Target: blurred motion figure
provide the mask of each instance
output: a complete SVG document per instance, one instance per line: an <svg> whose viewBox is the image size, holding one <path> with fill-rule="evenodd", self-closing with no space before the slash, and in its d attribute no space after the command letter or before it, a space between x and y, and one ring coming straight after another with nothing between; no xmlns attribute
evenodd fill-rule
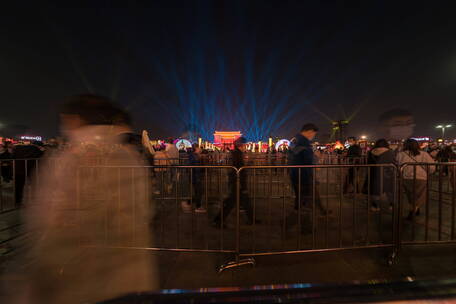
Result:
<svg viewBox="0 0 456 304"><path fill-rule="evenodd" d="M114 105L107 98L91 95L81 95L70 98L61 111L61 121L62 131L68 140L69 147L56 155L55 166L47 164L39 180L39 184L26 204L24 217L27 235L24 247L27 248L25 256L18 259L19 265L28 265L24 268L25 282L9 303L93 303L130 293L157 289L156 268L153 260L145 251L129 249L115 249L127 246L144 247L151 243L151 239L148 224L152 216L146 189L147 185L147 173L143 167L144 161L133 145L126 145L119 134L125 133L125 125L121 130L115 124L115 119L122 110ZM101 164L111 167L96 167L97 172L96 179L90 179L90 184L86 182L84 166L88 165L86 146L91 147L92 155L96 152ZM134 170L130 166L137 166Z"/></svg>

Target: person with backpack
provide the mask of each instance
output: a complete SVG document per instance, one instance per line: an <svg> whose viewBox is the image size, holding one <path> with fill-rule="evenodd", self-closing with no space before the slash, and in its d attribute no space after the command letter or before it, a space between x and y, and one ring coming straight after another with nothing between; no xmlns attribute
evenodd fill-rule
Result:
<svg viewBox="0 0 456 304"><path fill-rule="evenodd" d="M367 169L370 171L370 177L366 179L366 186L368 182L370 178L369 187L369 192L367 191L367 187L363 187L366 189L363 192L372 196L373 201L370 209L375 212L380 211L380 203L384 194L392 207L394 200L394 170L390 167L371 167ZM380 139L376 141L373 150L369 151L367 160L368 164L372 164L376 165L383 164L395 164L395 156L393 150L389 149L389 144L386 139Z"/></svg>
<svg viewBox="0 0 456 304"><path fill-rule="evenodd" d="M413 163L405 167L402 174L404 188L410 207L410 211L407 219L412 221L415 216L420 215L420 207L426 203L427 181L428 175L433 173L435 170L435 166L430 166L427 164L435 162L433 158L426 152L420 150L419 144L416 140L409 138L404 143L402 151L397 154L396 159L398 165L402 165L408 163Z"/></svg>

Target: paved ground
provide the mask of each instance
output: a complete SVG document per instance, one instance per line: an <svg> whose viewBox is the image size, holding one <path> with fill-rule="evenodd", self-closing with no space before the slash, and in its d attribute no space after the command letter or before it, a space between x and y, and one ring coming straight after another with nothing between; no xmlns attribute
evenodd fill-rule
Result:
<svg viewBox="0 0 456 304"><path fill-rule="evenodd" d="M228 270L219 275L215 272L220 263L228 258L220 255L177 253L167 253L160 256L162 288L194 288L207 287L263 285L295 283L330 283L354 281L367 281L398 280L407 277L412 277L420 279L456 277L456 246L439 245L438 247L421 247L405 248L401 253L396 265L388 266L385 259L390 251L382 249L349 250L340 252L313 253L256 257L256 267L247 266L236 269Z"/></svg>

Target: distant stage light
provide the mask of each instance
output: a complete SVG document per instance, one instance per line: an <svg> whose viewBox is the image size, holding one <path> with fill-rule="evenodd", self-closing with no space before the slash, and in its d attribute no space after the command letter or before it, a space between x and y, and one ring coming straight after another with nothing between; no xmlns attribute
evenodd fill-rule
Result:
<svg viewBox="0 0 456 304"><path fill-rule="evenodd" d="M181 139L177 141L175 145L178 150L184 150L188 148L191 148L192 146L191 142L185 139Z"/></svg>
<svg viewBox="0 0 456 304"><path fill-rule="evenodd" d="M289 147L291 142L287 139L282 139L278 141L275 146L275 149L278 150L282 148L287 148Z"/></svg>

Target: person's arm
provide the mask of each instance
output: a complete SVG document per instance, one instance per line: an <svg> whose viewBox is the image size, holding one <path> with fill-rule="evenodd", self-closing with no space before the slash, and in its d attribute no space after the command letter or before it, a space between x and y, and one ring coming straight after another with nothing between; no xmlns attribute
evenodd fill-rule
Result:
<svg viewBox="0 0 456 304"><path fill-rule="evenodd" d="M147 131L144 130L142 134L142 143L143 145L150 154L150 155L154 156L154 155L156 152L154 148L152 146L149 139Z"/></svg>

